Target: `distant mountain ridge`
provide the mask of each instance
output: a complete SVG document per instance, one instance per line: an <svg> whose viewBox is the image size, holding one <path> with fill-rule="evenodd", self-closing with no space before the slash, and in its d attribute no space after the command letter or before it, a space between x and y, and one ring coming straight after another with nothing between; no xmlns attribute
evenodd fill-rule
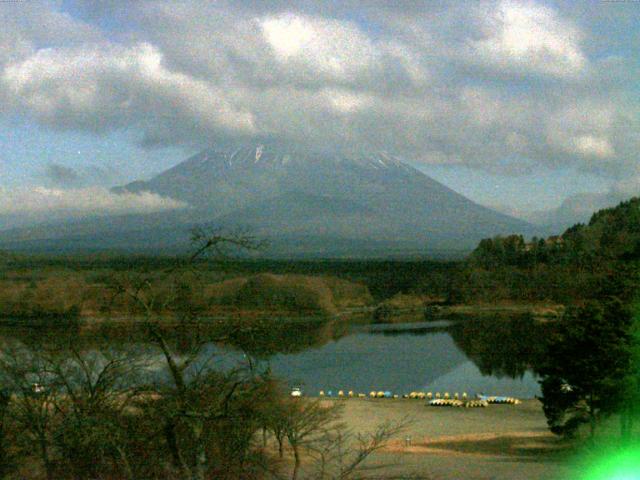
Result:
<svg viewBox="0 0 640 480"><path fill-rule="evenodd" d="M214 224L223 227L242 227L282 245L284 255L289 250L310 253L321 249L323 255L331 255L331 243L348 245L379 245L371 249L382 255L394 245L402 245L402 251L425 252L441 249L472 249L481 238L500 234L529 232L531 225L479 205L439 183L394 156L384 152L353 154L314 151L273 141L267 141L235 146L218 146L203 151L147 181L136 181L112 190L117 193L147 191L188 203L187 210L98 220L76 222L55 238L73 237L78 241L98 245L125 247L127 236L147 237L149 248L162 236L164 245L170 245L174 234L176 244L181 241L177 232L195 224ZM100 230L100 222L110 227L106 233L117 240L107 242ZM329 242L318 250L319 238ZM98 229L92 239L91 228Z"/></svg>
<svg viewBox="0 0 640 480"><path fill-rule="evenodd" d="M533 212L524 217L525 220L537 225L545 226L548 234L558 234L573 225L580 223L587 223L595 211L613 207L622 202L630 198L631 194L616 191L604 193L579 193L566 198L559 207L550 210Z"/></svg>

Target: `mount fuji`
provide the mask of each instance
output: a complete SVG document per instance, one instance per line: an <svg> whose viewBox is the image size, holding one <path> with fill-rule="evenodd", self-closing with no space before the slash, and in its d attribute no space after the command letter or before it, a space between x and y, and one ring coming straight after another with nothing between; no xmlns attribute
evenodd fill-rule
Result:
<svg viewBox="0 0 640 480"><path fill-rule="evenodd" d="M380 256L469 250L481 239L499 234L528 232L531 228L528 224L475 203L450 189L394 156L383 152L352 154L310 150L273 141L266 141L240 145L212 147L146 181L137 181L112 189L116 193L151 192L183 202L189 207L176 211L86 219L29 230L29 235L15 231L11 237L5 231L0 237L0 246L11 247L6 240L11 238L24 248L25 244L41 249L74 249L87 250L116 249L147 251L177 248L187 240L189 229L198 224L213 225L223 228L242 228L270 241L272 254L278 256Z"/></svg>

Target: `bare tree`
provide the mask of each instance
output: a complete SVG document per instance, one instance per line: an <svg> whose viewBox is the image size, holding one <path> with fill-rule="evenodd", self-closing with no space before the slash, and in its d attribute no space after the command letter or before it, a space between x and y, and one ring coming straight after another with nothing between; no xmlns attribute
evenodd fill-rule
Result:
<svg viewBox="0 0 640 480"><path fill-rule="evenodd" d="M191 241L194 251L188 259L186 263L192 263L197 260L204 257L212 257L217 260L222 260L239 251L254 251L264 249L269 243L263 239L259 239L245 230L239 229L230 232L226 232L219 228L208 228L200 226L191 230Z"/></svg>
<svg viewBox="0 0 640 480"><path fill-rule="evenodd" d="M293 452L294 462L291 478L297 480L302 463L303 450L311 446L321 432L337 420L342 409L342 405L337 403L328 404L319 400L311 400L290 398L283 401L282 405L276 411L271 423L272 430L276 436L284 434ZM278 447L282 449L281 442Z"/></svg>
<svg viewBox="0 0 640 480"><path fill-rule="evenodd" d="M145 365L139 355L135 356L127 352L116 352L111 350L93 351L81 353L72 346L63 356L57 355L49 360L50 369L55 376L58 389L53 401L59 420L54 442L78 480L88 475L96 476L110 465L117 465L124 476L131 480L134 476L126 446L126 432L121 425L129 407L141 391L137 381L139 373Z"/></svg>
<svg viewBox="0 0 640 480"><path fill-rule="evenodd" d="M208 257L220 260L239 250L255 250L263 247L264 243L243 231L225 233L220 230L198 227L193 230L191 238L194 251L189 257L176 260L174 265L154 277L147 273L118 277L115 282L114 297L125 296L138 305L147 319L151 337L161 350L171 379L171 387L163 391L157 406L163 410L162 415L164 419L163 434L174 464L185 479L204 480L209 464L207 450L207 430L210 425L227 417L229 413L229 402L235 397L239 387L246 388L253 383L245 379L238 379L232 374L218 375L203 368L189 379L187 373L201 353L205 340L196 343L186 355L180 356L173 352L156 322L151 321L155 314L164 310L176 301L180 292L179 279L185 272L192 272L198 260ZM181 441L180 432L186 429L188 433L189 441ZM224 338L208 338L205 342L219 342ZM203 365L208 366L210 362L204 360Z"/></svg>
<svg viewBox="0 0 640 480"><path fill-rule="evenodd" d="M195 227L191 232L191 241L193 253L185 257L177 258L173 265L158 272L145 271L123 272L112 276L110 283L112 293L107 309L111 309L119 298L124 298L131 302L144 316L148 318L171 309L178 301L184 292L184 287L188 283L185 276L198 274L196 267L201 259L209 259L218 262L224 261L239 252L255 251L262 249L267 245L266 241L259 239L245 231L239 230L226 232L217 228Z"/></svg>
<svg viewBox="0 0 640 480"><path fill-rule="evenodd" d="M67 473L78 479L97 476L108 469L131 480L133 475L126 449L126 436L122 427L125 410L138 392L134 379L141 365L132 355L107 351L93 351L82 353L74 348L53 353L45 351L33 352L21 347L4 348L0 360L0 371L4 382L11 394L6 411L19 441L37 445L37 452L48 479L64 477ZM30 457L31 451L26 449L23 454Z"/></svg>
<svg viewBox="0 0 640 480"><path fill-rule="evenodd" d="M404 430L409 422L408 418L397 422L385 422L378 425L373 432L366 434L358 433L345 429L343 425L338 425L331 429L325 431L323 435L314 442L310 451L314 460L315 472L313 478L319 480L345 480L357 478L365 471L382 468L387 465L366 466L365 461L373 454L383 448L389 440Z"/></svg>
<svg viewBox="0 0 640 480"><path fill-rule="evenodd" d="M52 433L55 413L54 400L56 394L54 378L51 374L44 359L24 349L12 347L6 347L0 356L0 366L3 382L12 394L13 399L9 407L9 413L16 424L17 428L22 430L32 445L36 444L36 450L46 474L47 480L55 479L54 464L52 457Z"/></svg>
<svg viewBox="0 0 640 480"><path fill-rule="evenodd" d="M192 480L203 480L214 470L218 479L225 473L230 476L235 471L242 471L247 454L252 447L255 434L260 429L263 403L271 404L273 391L268 376L264 377L254 369L251 362L228 371L219 371L212 368L213 353L209 358L204 355L200 343L187 354L180 356L173 351L159 330L152 326L151 334L160 348L170 376L170 382L156 389L160 396L148 404L148 411L163 422L162 432L174 466L179 471L182 478Z"/></svg>

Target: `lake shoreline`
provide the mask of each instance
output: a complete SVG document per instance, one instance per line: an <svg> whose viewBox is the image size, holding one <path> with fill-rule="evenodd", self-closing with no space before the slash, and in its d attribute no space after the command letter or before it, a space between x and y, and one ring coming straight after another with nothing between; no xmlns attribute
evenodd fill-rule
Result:
<svg viewBox="0 0 640 480"><path fill-rule="evenodd" d="M383 302L375 306L348 309L332 314L313 312L295 312L279 310L239 310L221 312L216 315L208 315L189 317L185 314L160 314L150 317L143 315L127 315L121 312L115 315L75 312L68 314L52 314L44 313L40 315L16 316L0 318L0 326L5 327L17 326L21 327L60 326L77 324L86 327L96 324L104 325L109 324L124 326L129 324L133 326L151 322L155 322L165 326L235 321L246 323L267 318L289 321L341 321L359 323L385 324L448 320L463 320L474 317L510 316L529 315L536 319L551 320L560 318L565 310L563 305L547 303L527 303L505 302L444 305L440 304L428 304L417 307L396 307L381 315L380 310L387 305Z"/></svg>
<svg viewBox="0 0 640 480"><path fill-rule="evenodd" d="M437 320L450 319L462 319L470 317L512 316L525 315L529 315L536 319L545 320L559 319L565 311L565 305L546 303L529 303L501 302L491 304L481 303L473 304L439 305L427 306L425 309L425 318L427 321L431 319Z"/></svg>

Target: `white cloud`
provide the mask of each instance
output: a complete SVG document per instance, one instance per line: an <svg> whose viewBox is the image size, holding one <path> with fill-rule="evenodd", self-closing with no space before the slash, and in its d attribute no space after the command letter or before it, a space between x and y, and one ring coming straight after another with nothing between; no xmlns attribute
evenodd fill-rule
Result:
<svg viewBox="0 0 640 480"><path fill-rule="evenodd" d="M7 189L0 187L0 215L36 215L45 213L73 217L84 217L116 214L145 213L186 208L185 203L149 192L116 194L111 192L106 188L94 187L75 189L61 189L40 187Z"/></svg>
<svg viewBox="0 0 640 480"><path fill-rule="evenodd" d="M195 136L220 133L235 134L250 134L255 132L252 113L237 108L221 88L181 73L168 70L163 64L163 58L158 49L145 42L128 47L107 44L87 45L81 47L41 49L24 60L7 66L0 80L5 90L11 94L16 107L31 114L41 122L54 127L102 132L123 127L139 127L150 141L167 141L167 136L177 143L189 141Z"/></svg>
<svg viewBox="0 0 640 480"><path fill-rule="evenodd" d="M530 1L503 0L487 17L484 29L484 38L473 42L472 47L480 59L494 66L505 70L530 72L559 77L569 77L578 75L587 66L587 60L580 46L582 36L580 30L557 14L553 9Z"/></svg>
<svg viewBox="0 0 640 480"><path fill-rule="evenodd" d="M616 150L610 139L618 116L615 106L608 101L590 101L577 102L563 107L550 114L546 124L547 140L551 146L559 151L583 159L587 166L592 159L604 160L615 158Z"/></svg>
<svg viewBox="0 0 640 480"><path fill-rule="evenodd" d="M329 109L339 113L351 113L364 110L372 106L376 99L370 95L356 92L356 93L344 90L336 89L329 89L322 92L326 98Z"/></svg>
<svg viewBox="0 0 640 480"><path fill-rule="evenodd" d="M582 135L574 139L574 146L576 153L586 156L591 156L604 159L613 157L615 153L614 149L607 138L592 136L594 135Z"/></svg>
<svg viewBox="0 0 640 480"><path fill-rule="evenodd" d="M320 75L336 81L354 82L360 76L377 67L379 54L370 39L349 23L330 19L314 18L291 14L285 14L273 17L269 16L259 21L264 37L279 63L292 69L302 70L305 74Z"/></svg>
<svg viewBox="0 0 640 480"><path fill-rule="evenodd" d="M464 87L460 93L460 103L466 113L469 120L476 123L481 126L488 126L503 119L503 114L505 108L500 99L496 98L483 89L476 87Z"/></svg>
<svg viewBox="0 0 640 480"><path fill-rule="evenodd" d="M36 2L3 2L0 6L0 58L0 67L8 62L19 60L34 52L41 45L66 45L81 44L88 41L97 41L103 37L98 28L76 19L67 13L59 11L57 2L46 0Z"/></svg>
<svg viewBox="0 0 640 480"><path fill-rule="evenodd" d="M617 193L622 196L628 197L633 196L640 196L640 165L636 164L627 175L623 178L619 180L614 184L613 191Z"/></svg>

